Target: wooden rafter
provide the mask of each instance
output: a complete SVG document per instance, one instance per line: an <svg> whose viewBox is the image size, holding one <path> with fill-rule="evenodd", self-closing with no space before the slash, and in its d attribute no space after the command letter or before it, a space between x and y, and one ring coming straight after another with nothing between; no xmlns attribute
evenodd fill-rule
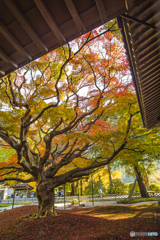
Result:
<svg viewBox="0 0 160 240"><path fill-rule="evenodd" d="M24 49L14 37L4 25L1 21L0 23L0 31L3 35L11 44L22 56L26 59L32 60L32 58Z"/></svg>
<svg viewBox="0 0 160 240"><path fill-rule="evenodd" d="M107 17L103 2L101 1L103 0L95 0L96 2L97 7L102 21L103 23L107 22Z"/></svg>
<svg viewBox="0 0 160 240"><path fill-rule="evenodd" d="M40 50L44 54L48 52L48 49L47 48L43 43L31 26L28 22L24 16L13 1L11 0L6 0L4 1L5 3L8 7L12 13L13 14L31 38Z"/></svg>
<svg viewBox="0 0 160 240"><path fill-rule="evenodd" d="M126 14L121 15L122 18L125 18L134 22L136 22L140 24L143 24L139 26L141 26L144 25L157 31L160 32L160 29L154 25L153 24L149 24L149 23L136 18L128 15Z"/></svg>
<svg viewBox="0 0 160 240"><path fill-rule="evenodd" d="M4 61L12 66L12 68L18 68L18 65L11 60L1 48L0 50L0 59L1 57Z"/></svg>
<svg viewBox="0 0 160 240"><path fill-rule="evenodd" d="M70 12L70 14L71 14L74 21L80 34L84 34L86 31L86 30L77 11L77 10L72 0L65 0L65 2Z"/></svg>
<svg viewBox="0 0 160 240"><path fill-rule="evenodd" d="M5 72L4 71L0 69L0 73L1 75L5 75Z"/></svg>
<svg viewBox="0 0 160 240"><path fill-rule="evenodd" d="M52 17L46 6L43 1L44 0L34 0L34 1L38 8L41 13L49 26L54 34L61 45L65 44L66 43L66 39L65 38L59 29L56 23Z"/></svg>

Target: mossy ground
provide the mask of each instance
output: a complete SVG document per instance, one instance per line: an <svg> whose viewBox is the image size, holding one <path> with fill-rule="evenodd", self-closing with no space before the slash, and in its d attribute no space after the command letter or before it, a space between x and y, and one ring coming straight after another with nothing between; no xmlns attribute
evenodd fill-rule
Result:
<svg viewBox="0 0 160 240"><path fill-rule="evenodd" d="M160 206L156 203L150 203L152 204L147 204L128 206L110 206L104 207L82 208L76 206L71 210L56 210L57 215L44 218L24 218L27 214L31 214L32 217L36 211L38 206L25 206L6 211L0 214L0 240L13 240L17 239L22 240L63 240L61 239L70 240L89 240L93 239L102 240L126 240L130 239L130 231L141 232L158 232L160 236ZM144 237L136 237L136 240L145 240L146 236ZM147 237L148 240L160 239L157 237Z"/></svg>

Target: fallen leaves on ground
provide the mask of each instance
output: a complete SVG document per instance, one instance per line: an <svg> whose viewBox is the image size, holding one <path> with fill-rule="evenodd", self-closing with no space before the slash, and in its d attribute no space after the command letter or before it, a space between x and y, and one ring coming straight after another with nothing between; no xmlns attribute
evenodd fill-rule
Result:
<svg viewBox="0 0 160 240"><path fill-rule="evenodd" d="M127 206L109 206L105 207L83 208L79 208L75 207L71 210L56 210L58 215L52 217L33 219L28 219L21 218L30 213L34 213L37 209L37 206L25 206L6 211L0 214L0 240L13 240L17 239L22 240L30 240L34 239L49 240L81 240L89 240L93 239L102 240L115 240L139 239L143 240L147 238L149 240L160 239L160 236L156 237L140 237L130 238L130 231L139 232L157 232L160 227L160 207L155 204L147 204L149 205ZM156 215L156 225L155 222L155 213Z"/></svg>

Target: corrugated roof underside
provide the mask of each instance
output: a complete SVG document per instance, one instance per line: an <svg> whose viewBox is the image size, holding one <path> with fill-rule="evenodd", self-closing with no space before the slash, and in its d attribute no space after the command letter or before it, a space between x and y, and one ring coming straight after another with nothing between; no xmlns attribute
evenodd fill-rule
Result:
<svg viewBox="0 0 160 240"><path fill-rule="evenodd" d="M155 126L159 126L159 121L157 120L160 116L160 31L150 28L142 24L135 22L126 20L130 38L131 49L136 69L136 83L139 90L139 96L141 100L141 106L143 118L144 126L149 129ZM139 6L132 9L128 14L133 17L148 23L157 27L160 29L160 1L152 1L148 0L143 3Z"/></svg>

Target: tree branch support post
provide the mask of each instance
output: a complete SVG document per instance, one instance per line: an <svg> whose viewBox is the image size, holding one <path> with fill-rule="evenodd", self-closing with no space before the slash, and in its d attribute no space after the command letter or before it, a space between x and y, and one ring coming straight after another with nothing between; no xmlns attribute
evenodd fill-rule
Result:
<svg viewBox="0 0 160 240"><path fill-rule="evenodd" d="M16 181L15 183L15 187L13 197L12 210L14 207L15 196L16 190Z"/></svg>
<svg viewBox="0 0 160 240"><path fill-rule="evenodd" d="M82 178L80 181L81 193L81 197L83 195L82 182Z"/></svg>
<svg viewBox="0 0 160 240"><path fill-rule="evenodd" d="M64 211L65 209L65 183L64 185Z"/></svg>
<svg viewBox="0 0 160 240"><path fill-rule="evenodd" d="M80 206L80 202L79 191L79 181L78 184L78 202Z"/></svg>
<svg viewBox="0 0 160 240"><path fill-rule="evenodd" d="M133 185L131 190L129 194L129 201L132 199L133 193L136 185L137 177L136 177Z"/></svg>
<svg viewBox="0 0 160 240"><path fill-rule="evenodd" d="M92 188L92 206L94 206L94 201L93 188L93 176L91 175Z"/></svg>
<svg viewBox="0 0 160 240"><path fill-rule="evenodd" d="M53 195L54 199L53 204L53 212L54 210L53 214L55 214L55 189L53 189Z"/></svg>

